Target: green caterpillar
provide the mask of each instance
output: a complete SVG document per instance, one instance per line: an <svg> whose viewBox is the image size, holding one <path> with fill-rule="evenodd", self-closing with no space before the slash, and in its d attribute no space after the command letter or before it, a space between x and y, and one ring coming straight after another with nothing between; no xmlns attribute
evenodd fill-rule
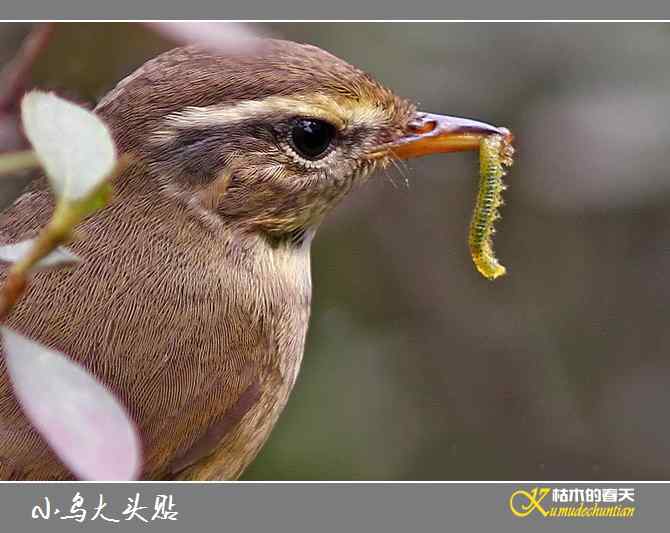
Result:
<svg viewBox="0 0 670 533"><path fill-rule="evenodd" d="M506 273L506 268L496 259L492 245L492 237L495 232L494 223L500 217L498 209L503 205L502 194L506 187L502 179L506 173L504 168L512 164L513 149L511 145L511 135L508 131L505 135L493 135L480 140L480 183L472 219L470 224L468 242L473 262L480 273L485 277L492 280Z"/></svg>

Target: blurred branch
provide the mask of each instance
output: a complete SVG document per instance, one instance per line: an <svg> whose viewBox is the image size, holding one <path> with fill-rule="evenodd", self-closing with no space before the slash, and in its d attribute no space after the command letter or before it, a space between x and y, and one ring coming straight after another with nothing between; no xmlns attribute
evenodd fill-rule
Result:
<svg viewBox="0 0 670 533"><path fill-rule="evenodd" d="M40 55L46 47L53 33L55 23L42 23L35 26L24 40L21 47L12 61L0 71L0 112L6 112L15 107L26 85L33 66Z"/></svg>
<svg viewBox="0 0 670 533"><path fill-rule="evenodd" d="M11 174L39 166L39 161L34 151L30 150L26 150L10 153L0 154L0 175Z"/></svg>
<svg viewBox="0 0 670 533"><path fill-rule="evenodd" d="M34 26L24 40L20 48L14 57L0 72L0 152L18 149L25 146L25 141L19 132L17 110L19 100L28 83L31 71L37 59L46 48L55 27L54 23L41 23Z"/></svg>

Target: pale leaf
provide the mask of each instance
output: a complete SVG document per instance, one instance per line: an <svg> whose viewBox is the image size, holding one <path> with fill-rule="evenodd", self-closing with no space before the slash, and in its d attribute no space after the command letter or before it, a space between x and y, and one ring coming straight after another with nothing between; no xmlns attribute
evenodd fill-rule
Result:
<svg viewBox="0 0 670 533"><path fill-rule="evenodd" d="M117 158L115 146L108 128L94 113L50 93L32 91L25 95L21 104L22 120L26 135L31 142L57 196L67 200L75 200L84 197L99 185L112 172Z"/></svg>
<svg viewBox="0 0 670 533"><path fill-rule="evenodd" d="M111 392L89 373L62 354L30 340L6 327L1 327L7 367L16 395L28 418L63 462L78 478L88 480L132 480L138 475L140 462L140 445L133 423Z"/></svg>
<svg viewBox="0 0 670 533"><path fill-rule="evenodd" d="M71 266L79 262L80 258L63 246L59 246L53 251L41 259L33 266L31 270L45 270L62 267ZM20 260L30 249L34 243L34 239L30 239L15 243L0 246L0 260L10 263L14 263Z"/></svg>
<svg viewBox="0 0 670 533"><path fill-rule="evenodd" d="M213 21L154 21L145 23L162 34L180 43L187 44L196 44L222 55L251 54L257 51L264 42L261 37L265 36L265 31L261 34L259 29L246 23Z"/></svg>

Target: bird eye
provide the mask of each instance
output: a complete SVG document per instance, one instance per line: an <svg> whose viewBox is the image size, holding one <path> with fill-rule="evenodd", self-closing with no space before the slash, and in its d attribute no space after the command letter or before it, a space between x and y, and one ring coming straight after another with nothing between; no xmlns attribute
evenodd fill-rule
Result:
<svg viewBox="0 0 670 533"><path fill-rule="evenodd" d="M290 132L290 142L294 150L301 156L309 160L316 160L325 156L331 147L335 132L334 126L327 122L321 120L300 118L293 121Z"/></svg>

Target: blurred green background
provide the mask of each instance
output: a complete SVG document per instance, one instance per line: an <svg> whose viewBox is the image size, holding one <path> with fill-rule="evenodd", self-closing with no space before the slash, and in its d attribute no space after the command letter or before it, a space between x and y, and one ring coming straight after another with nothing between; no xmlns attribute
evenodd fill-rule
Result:
<svg viewBox="0 0 670 533"><path fill-rule="evenodd" d="M404 171L383 172L339 207L320 231L313 248L314 307L303 368L289 405L263 451L244 480L566 479L661 479L670 476L670 432L664 416L670 403L670 330L667 318L670 300L670 25L650 23L280 23L252 26L258 31L318 45L363 68L426 111L469 117L509 127L517 138L517 161L507 179L509 186L495 244L508 275L492 284L478 275L471 263L465 238L476 191L476 154L437 156L411 162ZM60 24L34 71L34 84L92 103L145 60L174 45L153 26L122 24ZM0 23L0 62L5 63L15 52L30 25ZM2 183L5 203L15 195L17 185Z"/></svg>

